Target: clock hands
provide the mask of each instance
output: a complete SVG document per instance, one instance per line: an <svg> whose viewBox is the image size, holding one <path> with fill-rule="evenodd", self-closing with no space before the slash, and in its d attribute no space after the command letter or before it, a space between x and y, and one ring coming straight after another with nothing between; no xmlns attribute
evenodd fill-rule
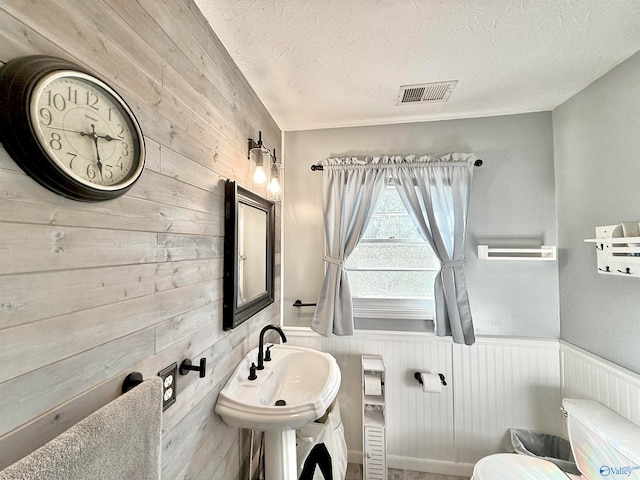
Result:
<svg viewBox="0 0 640 480"><path fill-rule="evenodd" d="M79 131L73 130L57 127L50 126L46 126L47 128L57 130L73 133L77 133L83 136L91 136L92 134Z"/></svg>
<svg viewBox="0 0 640 480"><path fill-rule="evenodd" d="M92 137L96 136L98 138L102 138L108 141L121 141L121 139L112 137L109 135L99 135L95 134L95 132L96 131L87 133L85 132L68 129L58 127L48 126L46 128L63 131L67 132L80 134L82 136L88 136Z"/></svg>
<svg viewBox="0 0 640 480"><path fill-rule="evenodd" d="M108 141L121 141L120 139L109 136L111 135L107 135L101 136L102 135L97 135L97 138L102 138Z"/></svg>
<svg viewBox="0 0 640 480"><path fill-rule="evenodd" d="M114 141L122 141L118 138L115 138L108 134L104 135L98 135L95 130L95 125L91 124L92 132L86 132L58 127L51 126L47 126L48 128L61 131L78 134L84 137L90 137L93 141L95 147L96 153L96 165L100 174L102 180L104 181L103 168L103 164L100 156L98 144L98 139L103 139L109 142Z"/></svg>
<svg viewBox="0 0 640 480"><path fill-rule="evenodd" d="M96 151L97 162L97 166L101 176L101 179L104 181L102 170L103 165L102 165L99 153L98 144L98 138L101 138L96 134L95 129L95 125L91 123L92 133L93 134L87 134L92 137L95 145ZM82 136L87 135L82 133L81 133Z"/></svg>

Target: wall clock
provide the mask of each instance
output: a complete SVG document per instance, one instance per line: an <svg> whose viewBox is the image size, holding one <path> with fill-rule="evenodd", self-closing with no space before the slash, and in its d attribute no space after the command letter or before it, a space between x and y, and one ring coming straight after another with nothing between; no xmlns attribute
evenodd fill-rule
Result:
<svg viewBox="0 0 640 480"><path fill-rule="evenodd" d="M122 98L107 84L73 63L54 57L38 55L16 58L6 63L0 70L0 141L17 164L30 176L46 188L71 199L90 202L111 199L123 194L139 179L144 167L145 153L143 135L135 116Z"/></svg>

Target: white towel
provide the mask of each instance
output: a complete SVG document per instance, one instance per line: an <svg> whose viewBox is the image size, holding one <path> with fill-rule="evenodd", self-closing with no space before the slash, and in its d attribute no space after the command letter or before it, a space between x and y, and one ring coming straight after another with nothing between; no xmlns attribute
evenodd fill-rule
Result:
<svg viewBox="0 0 640 480"><path fill-rule="evenodd" d="M158 377L154 377L142 383L70 428L34 452L0 472L0 480L158 480L160 476L161 421L162 409L162 380Z"/></svg>

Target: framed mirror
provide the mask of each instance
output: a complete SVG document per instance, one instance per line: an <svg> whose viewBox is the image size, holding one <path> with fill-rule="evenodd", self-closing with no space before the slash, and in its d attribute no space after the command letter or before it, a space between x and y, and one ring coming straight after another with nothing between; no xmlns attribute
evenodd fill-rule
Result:
<svg viewBox="0 0 640 480"><path fill-rule="evenodd" d="M225 187L225 228L224 251L223 312L223 330L231 330L274 302L275 210L274 203L267 200L252 192L241 187L235 181L227 180Z"/></svg>

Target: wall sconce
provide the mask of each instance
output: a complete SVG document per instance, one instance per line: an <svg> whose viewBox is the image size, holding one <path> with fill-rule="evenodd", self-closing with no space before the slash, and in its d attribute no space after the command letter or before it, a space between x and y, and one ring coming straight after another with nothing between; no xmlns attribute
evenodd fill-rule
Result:
<svg viewBox="0 0 640 480"><path fill-rule="evenodd" d="M270 156L270 178L269 182L267 186L267 194L268 198L275 201L280 201L282 194L282 180L281 176L283 168L281 163L277 163L276 152L275 147L273 150L273 156Z"/></svg>
<svg viewBox="0 0 640 480"><path fill-rule="evenodd" d="M261 130L259 133L259 139L256 144L250 137L248 141L248 156L250 163L250 172L253 180L254 186L268 184L270 172L270 157L271 157L269 149L268 149L262 145Z"/></svg>

